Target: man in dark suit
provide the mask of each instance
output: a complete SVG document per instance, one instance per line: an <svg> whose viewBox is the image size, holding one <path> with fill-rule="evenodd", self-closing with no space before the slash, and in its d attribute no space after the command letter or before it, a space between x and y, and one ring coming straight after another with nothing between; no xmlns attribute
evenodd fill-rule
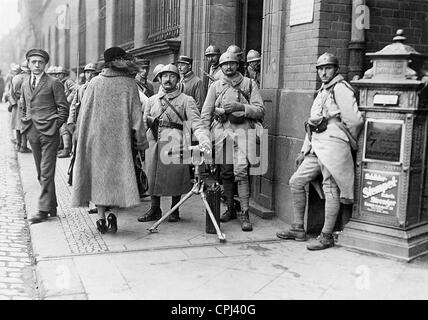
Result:
<svg viewBox="0 0 428 320"><path fill-rule="evenodd" d="M64 87L60 80L46 74L44 70L49 60L49 55L46 51L39 49L33 49L27 52L26 56L31 73L30 77L22 85L22 92L21 99L23 111L22 126L21 132L26 134L32 148L39 181L41 185L41 192L38 205L39 209L38 213L32 216L28 221L33 224L41 222L45 220L50 216L56 216L57 210L57 201L55 187L55 174L58 144L59 144L59 130L63 123L68 119L69 109L64 91Z"/></svg>

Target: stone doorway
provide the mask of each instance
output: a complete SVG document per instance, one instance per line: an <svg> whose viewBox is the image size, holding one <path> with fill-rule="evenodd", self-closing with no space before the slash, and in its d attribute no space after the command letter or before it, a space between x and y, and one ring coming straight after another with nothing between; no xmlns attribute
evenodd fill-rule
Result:
<svg viewBox="0 0 428 320"><path fill-rule="evenodd" d="M263 16L263 1L257 0L240 0L240 10L238 10L240 17L238 21L242 22L238 25L238 29L241 28L238 32L242 35L240 42L241 47L246 55L249 50L253 49L261 52L262 44Z"/></svg>

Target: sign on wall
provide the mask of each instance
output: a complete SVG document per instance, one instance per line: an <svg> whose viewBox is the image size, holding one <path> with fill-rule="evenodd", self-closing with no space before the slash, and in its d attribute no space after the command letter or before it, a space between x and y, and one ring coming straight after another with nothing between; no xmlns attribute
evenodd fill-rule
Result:
<svg viewBox="0 0 428 320"><path fill-rule="evenodd" d="M291 26L313 22L314 10L314 0L291 0L290 7L290 26Z"/></svg>
<svg viewBox="0 0 428 320"><path fill-rule="evenodd" d="M361 211L386 215L396 215L398 204L399 184L400 174L398 173L364 169L362 173L363 174L362 183Z"/></svg>

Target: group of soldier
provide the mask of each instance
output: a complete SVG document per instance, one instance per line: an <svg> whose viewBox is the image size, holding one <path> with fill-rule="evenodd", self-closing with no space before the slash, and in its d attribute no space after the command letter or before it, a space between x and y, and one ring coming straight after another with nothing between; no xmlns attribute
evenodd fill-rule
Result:
<svg viewBox="0 0 428 320"><path fill-rule="evenodd" d="M57 205L54 181L56 158L74 156L72 205L78 207L94 204L98 215L97 228L101 233L117 232L117 209L135 206L141 201L135 170L135 153L143 154L144 166L148 181L146 193L151 199L150 209L138 218L138 222L149 222L162 218L161 197L172 197L171 210L179 203L182 196L192 189L190 165L182 161L182 155L165 156L165 147L182 148L198 145L201 152L214 153L227 210L221 214L221 223L239 219L243 231L253 231L249 215L250 184L249 179L249 154L257 148L256 137L247 133L263 122L265 108L259 91L260 81L261 56L256 50L249 50L245 64L242 50L234 44L223 53L215 45L209 45L205 54L210 67L208 72L201 70L208 79L208 90L204 89L203 82L193 71L193 58L181 55L173 64L159 64L153 70L153 82L149 81L150 61L146 59L137 59L117 46L104 51L105 62L102 71L93 62L84 68L85 82L76 84L67 77L67 71L60 67L51 67L46 71L51 77L44 77L44 69L49 60L48 53L40 49L32 49L26 55L29 71L15 81L10 100L10 106L19 110L20 128L16 129L21 135L28 134L42 190L39 202L39 212L30 218L31 223L43 222L50 216L56 216ZM307 240L303 223L306 201L305 186L322 173L326 205L325 226L319 238L308 249L319 250L334 246L332 232L342 202L353 202L353 163L351 149L352 142L356 139L363 123L352 89L339 73L339 61L331 53L319 57L316 67L323 84L311 109L311 116L306 124L307 134L304 146L297 162L298 168L290 181L295 215L295 222L291 229L277 234L281 239ZM180 221L179 208L168 217L169 222ZM238 209L233 198L237 192L240 204ZM63 150L57 154L61 137ZM49 96L41 94L41 90L49 91ZM239 145L238 141L245 141L245 148Z"/></svg>

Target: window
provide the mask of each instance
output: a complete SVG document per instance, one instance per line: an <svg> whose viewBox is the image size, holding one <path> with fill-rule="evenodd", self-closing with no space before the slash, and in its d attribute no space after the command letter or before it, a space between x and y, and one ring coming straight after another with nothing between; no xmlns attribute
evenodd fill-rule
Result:
<svg viewBox="0 0 428 320"><path fill-rule="evenodd" d="M148 38L150 42L154 42L178 37L180 33L180 0L151 0L150 25L149 37Z"/></svg>
<svg viewBox="0 0 428 320"><path fill-rule="evenodd" d="M99 32L98 53L100 57L101 57L106 48L105 49L106 41L106 0L99 0Z"/></svg>
<svg viewBox="0 0 428 320"><path fill-rule="evenodd" d="M126 50L132 48L134 45L134 30L135 8L135 0L115 0L114 11L114 42L116 46L120 46Z"/></svg>
<svg viewBox="0 0 428 320"><path fill-rule="evenodd" d="M85 0L79 0L79 17L78 24L79 22L78 33L78 51L79 55L78 66L83 66L86 62L86 9Z"/></svg>

